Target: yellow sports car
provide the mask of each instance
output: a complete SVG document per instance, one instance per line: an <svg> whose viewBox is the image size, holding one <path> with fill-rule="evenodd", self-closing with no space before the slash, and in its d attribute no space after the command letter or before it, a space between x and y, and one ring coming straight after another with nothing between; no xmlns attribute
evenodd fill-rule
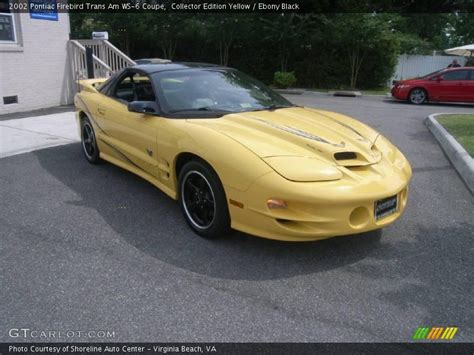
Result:
<svg viewBox="0 0 474 355"><path fill-rule="evenodd" d="M75 97L75 106L84 155L89 162L96 163L103 159L139 175L179 202L185 220L197 234L209 238L225 235L231 228L265 238L293 241L309 241L373 230L387 226L398 218L406 207L408 186L412 173L410 165L401 152L384 137L364 124L341 114L294 105L258 81L234 69L198 63L137 64L107 79L80 80L81 90Z"/></svg>

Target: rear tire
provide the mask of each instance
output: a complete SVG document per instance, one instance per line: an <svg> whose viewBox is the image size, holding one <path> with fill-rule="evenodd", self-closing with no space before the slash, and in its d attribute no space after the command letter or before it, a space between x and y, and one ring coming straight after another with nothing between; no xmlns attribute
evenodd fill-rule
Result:
<svg viewBox="0 0 474 355"><path fill-rule="evenodd" d="M426 90L425 90L421 88L414 88L414 89L410 91L408 99L409 102L413 104L422 104L426 102L428 97Z"/></svg>
<svg viewBox="0 0 474 355"><path fill-rule="evenodd" d="M205 162L198 160L192 160L184 165L179 173L179 182L178 199L181 210L186 221L193 231L204 238L213 239L227 235L230 231L230 219L225 192L219 178L212 168Z"/></svg>
<svg viewBox="0 0 474 355"><path fill-rule="evenodd" d="M89 163L93 164L97 164L101 161L100 156L100 152L98 147L96 138L94 130L92 125L88 118L83 118L81 121L81 143L83 152L85 156Z"/></svg>

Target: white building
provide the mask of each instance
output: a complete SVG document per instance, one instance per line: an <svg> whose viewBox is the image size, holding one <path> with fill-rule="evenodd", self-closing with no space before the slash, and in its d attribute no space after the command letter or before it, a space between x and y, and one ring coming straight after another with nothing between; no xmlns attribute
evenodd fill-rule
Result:
<svg viewBox="0 0 474 355"><path fill-rule="evenodd" d="M46 15L26 13L11 13L8 8L8 0L0 0L0 114L30 110L56 106L72 102L72 84L70 64L68 58L68 43L70 31L69 13L55 13Z"/></svg>

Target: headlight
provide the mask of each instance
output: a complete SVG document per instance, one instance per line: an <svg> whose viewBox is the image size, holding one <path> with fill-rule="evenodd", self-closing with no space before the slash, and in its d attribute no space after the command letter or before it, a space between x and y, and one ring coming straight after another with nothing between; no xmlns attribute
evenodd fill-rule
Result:
<svg viewBox="0 0 474 355"><path fill-rule="evenodd" d="M390 141L383 136L379 135L376 140L374 144L378 150L382 152L383 156L387 158L390 162L394 163L395 159L395 156L397 149Z"/></svg>
<svg viewBox="0 0 474 355"><path fill-rule="evenodd" d="M336 166L314 158L294 156L275 156L262 159L279 174L285 178L292 181L303 182L330 181L342 179L343 174Z"/></svg>
<svg viewBox="0 0 474 355"><path fill-rule="evenodd" d="M375 145L382 153L393 165L399 169L404 171L411 176L411 168L406 158L388 139L381 135L379 135L375 141Z"/></svg>

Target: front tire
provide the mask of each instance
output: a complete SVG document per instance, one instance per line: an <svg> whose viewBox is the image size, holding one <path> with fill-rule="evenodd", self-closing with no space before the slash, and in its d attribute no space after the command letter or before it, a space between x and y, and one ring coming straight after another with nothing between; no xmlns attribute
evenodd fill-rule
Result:
<svg viewBox="0 0 474 355"><path fill-rule="evenodd" d="M94 164L98 164L100 161L100 154L94 130L92 125L88 118L81 119L81 137L82 149L85 156L89 163Z"/></svg>
<svg viewBox="0 0 474 355"><path fill-rule="evenodd" d="M204 238L213 239L226 235L230 232L230 219L225 192L219 178L212 168L204 162L197 160L193 160L184 165L179 174L179 193L178 198L180 207L186 221L193 231Z"/></svg>
<svg viewBox="0 0 474 355"><path fill-rule="evenodd" d="M427 94L426 90L425 90L421 88L416 88L412 90L411 90L409 94L409 98L408 99L410 103L415 104L422 104L426 102L428 97Z"/></svg>

